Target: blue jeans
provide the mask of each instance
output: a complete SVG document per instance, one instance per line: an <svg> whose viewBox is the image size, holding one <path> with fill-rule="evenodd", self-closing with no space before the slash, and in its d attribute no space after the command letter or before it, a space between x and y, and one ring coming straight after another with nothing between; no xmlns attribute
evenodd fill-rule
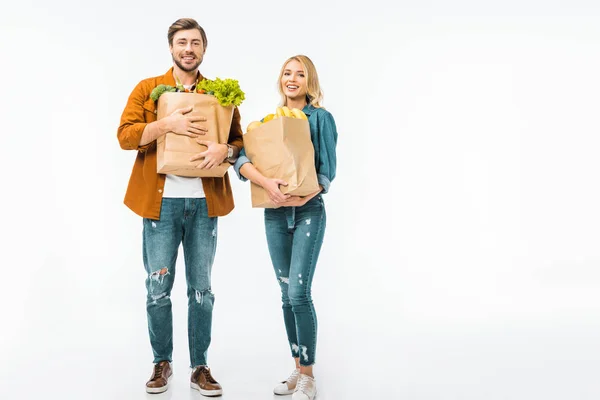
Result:
<svg viewBox="0 0 600 400"><path fill-rule="evenodd" d="M318 195L301 207L283 207L275 209L265 209L265 222L266 234L270 256L282 293L282 306L285 325L292 356L299 358L301 366L309 366L315 364L315 359L317 335L317 320L311 294L311 288L316 264L323 240L326 223L326 216L323 198Z"/></svg>
<svg viewBox="0 0 600 400"><path fill-rule="evenodd" d="M217 239L217 217L209 218L205 198L163 198L159 220L143 219L143 260L147 275L146 281L147 297L146 303L149 333L155 363L165 360L172 361L173 341L172 308L170 297L175 277L175 268L179 245L183 244L186 274L188 305L188 338L191 367L207 364L207 352L211 339L212 313L214 301L214 296L211 290L211 272L215 254Z"/></svg>

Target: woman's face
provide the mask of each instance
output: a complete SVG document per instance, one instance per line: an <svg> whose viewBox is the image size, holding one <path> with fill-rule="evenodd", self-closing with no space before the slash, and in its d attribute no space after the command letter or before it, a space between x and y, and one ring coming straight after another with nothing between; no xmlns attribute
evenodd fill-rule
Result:
<svg viewBox="0 0 600 400"><path fill-rule="evenodd" d="M306 75L301 63L295 60L292 60L286 64L281 80L281 85L283 93L288 99L293 100L305 99L307 92L306 79Z"/></svg>

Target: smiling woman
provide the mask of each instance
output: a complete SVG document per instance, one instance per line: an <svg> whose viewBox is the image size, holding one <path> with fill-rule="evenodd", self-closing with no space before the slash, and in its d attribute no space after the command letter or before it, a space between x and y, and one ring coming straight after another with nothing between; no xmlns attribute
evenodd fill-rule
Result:
<svg viewBox="0 0 600 400"><path fill-rule="evenodd" d="M268 248L277 281L280 286L284 321L290 351L296 365L290 376L274 388L274 393L280 395L293 394L292 400L313 400L317 392L313 371L316 355L317 333L317 318L311 292L313 278L324 237L327 219L323 194L328 192L336 173L336 163L337 129L333 116L320 105L322 94L315 66L309 58L303 55L297 55L286 60L281 69L278 80L278 89L281 95L281 108L301 110L308 118L311 142L314 149L314 160L319 190L302 197L282 193L279 185L288 186L282 179L266 178L252 163L243 148L234 168L242 180L249 180L265 189L276 208L266 208L264 216Z"/></svg>
<svg viewBox="0 0 600 400"><path fill-rule="evenodd" d="M301 110L307 103L317 108L321 108L320 103L322 101L323 95L320 85L318 75L315 67L311 60L307 57L302 55L298 55L287 60L280 72L278 83L278 87L281 98L281 105L289 106L287 108L297 108Z"/></svg>

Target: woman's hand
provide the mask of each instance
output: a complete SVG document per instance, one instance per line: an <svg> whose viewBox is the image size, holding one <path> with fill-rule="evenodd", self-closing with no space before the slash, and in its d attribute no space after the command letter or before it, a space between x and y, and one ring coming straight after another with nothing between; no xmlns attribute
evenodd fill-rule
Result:
<svg viewBox="0 0 600 400"><path fill-rule="evenodd" d="M297 196L290 196L288 200L279 205L286 207L300 207L306 204L307 200L307 196L303 197Z"/></svg>
<svg viewBox="0 0 600 400"><path fill-rule="evenodd" d="M262 182L262 186L267 192L271 202L277 205L287 201L291 196L287 194L283 194L279 188L280 185L287 186L287 182L280 179L275 179L267 178Z"/></svg>
<svg viewBox="0 0 600 400"><path fill-rule="evenodd" d="M299 207L303 206L322 191L322 187L319 190L313 193L303 197L297 196L291 196L283 203L279 205L281 205L285 207Z"/></svg>

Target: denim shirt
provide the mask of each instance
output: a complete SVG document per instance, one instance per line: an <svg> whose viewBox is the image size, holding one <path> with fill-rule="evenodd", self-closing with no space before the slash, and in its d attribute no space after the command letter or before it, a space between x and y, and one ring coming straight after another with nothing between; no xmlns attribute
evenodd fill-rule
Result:
<svg viewBox="0 0 600 400"><path fill-rule="evenodd" d="M310 129L311 139L314 148L315 164L318 182L323 188L322 193L327 193L331 184L336 174L336 156L337 134L336 124L331 113L322 108L316 108L312 105L308 105L303 108L303 112L307 115ZM246 155L245 149L242 149L234 166L235 171L240 180L248 181L240 172L240 168L246 163L251 162Z"/></svg>

